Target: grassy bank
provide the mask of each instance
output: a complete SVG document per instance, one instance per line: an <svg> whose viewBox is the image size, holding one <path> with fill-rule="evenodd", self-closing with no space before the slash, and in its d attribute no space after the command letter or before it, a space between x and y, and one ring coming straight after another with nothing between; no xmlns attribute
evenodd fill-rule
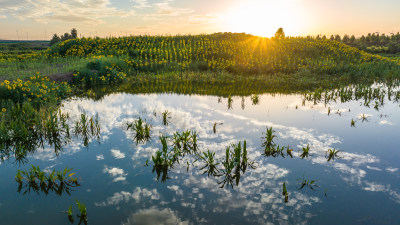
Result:
<svg viewBox="0 0 400 225"><path fill-rule="evenodd" d="M99 39L86 38L69 40L55 45L45 51L21 55L5 54L0 55L0 80L9 79L26 78L38 72L46 76L51 76L82 71L88 73L95 67L99 70L106 66L130 76L134 76L141 73L158 74L173 72L179 74L186 72L228 72L236 75L249 76L270 76L282 74L311 74L316 77L321 77L331 76L335 77L348 76L354 80L369 77L376 79L391 79L400 77L400 63L397 58L372 55L335 41L306 38L269 39L245 34L218 33L213 35L177 36L139 36L119 38ZM90 78L100 77L105 74L93 74Z"/></svg>

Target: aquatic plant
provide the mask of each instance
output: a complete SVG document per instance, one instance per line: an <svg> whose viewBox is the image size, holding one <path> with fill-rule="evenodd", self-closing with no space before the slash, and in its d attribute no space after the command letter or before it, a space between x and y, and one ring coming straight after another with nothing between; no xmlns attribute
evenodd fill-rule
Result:
<svg viewBox="0 0 400 225"><path fill-rule="evenodd" d="M283 185L283 189L282 194L284 197L285 204L286 203L288 203L288 194L286 186L286 184L284 181Z"/></svg>
<svg viewBox="0 0 400 225"><path fill-rule="evenodd" d="M68 218L68 220L72 223L74 223L74 218L72 212L72 206L70 206L67 212Z"/></svg>
<svg viewBox="0 0 400 225"><path fill-rule="evenodd" d="M163 124L164 126L168 126L169 122L169 119L171 119L171 112L168 111L168 110L164 110L166 111L162 112L162 118Z"/></svg>
<svg viewBox="0 0 400 225"><path fill-rule="evenodd" d="M134 133L134 140L136 143L137 144L141 143L145 143L151 139L151 133L150 135L151 130L151 126L142 119L139 116L139 119L134 121L133 123L131 122L132 123L127 122L127 130L131 129Z"/></svg>
<svg viewBox="0 0 400 225"><path fill-rule="evenodd" d="M363 113L360 117L361 121L364 122L368 122L368 115L366 115Z"/></svg>
<svg viewBox="0 0 400 225"><path fill-rule="evenodd" d="M351 123L351 127L355 127L355 122L352 118Z"/></svg>
<svg viewBox="0 0 400 225"><path fill-rule="evenodd" d="M308 158L310 155L310 145L309 147L308 143L306 147L302 147L302 153L298 156L303 159L305 158Z"/></svg>
<svg viewBox="0 0 400 225"><path fill-rule="evenodd" d="M88 146L90 139L93 138L97 139L99 142L100 134L101 134L99 121L98 118L98 114L94 117L90 117L86 114L82 113L77 121L75 121L74 131L74 135L79 136L82 138L84 146Z"/></svg>
<svg viewBox="0 0 400 225"><path fill-rule="evenodd" d="M287 156L291 156L289 157L293 158L293 154L292 156L293 149L292 149L288 146L287 145L286 150Z"/></svg>
<svg viewBox="0 0 400 225"><path fill-rule="evenodd" d="M179 160L179 157L182 153L178 151L174 149L175 150L169 150L168 147L168 137L162 134L159 138L162 145L161 151L159 150L157 151L155 156L153 155L152 154L153 168L153 173L156 172L157 176L157 182L159 179L161 175L161 182L165 182L168 178L169 180L168 173L169 169L173 167L173 164Z"/></svg>
<svg viewBox="0 0 400 225"><path fill-rule="evenodd" d="M78 224L81 224L83 221L83 224L87 225L87 210L85 204L84 204L80 202L76 199L75 198L76 202L76 203L78 207L78 211L79 209L80 214L76 216L80 219L80 220Z"/></svg>
<svg viewBox="0 0 400 225"><path fill-rule="evenodd" d="M320 187L317 185L315 180L308 180L304 179L304 176L303 178L299 178L296 180L301 181L297 184L300 186L296 189L301 190L305 187L306 187L314 191L316 191L316 188Z"/></svg>
<svg viewBox="0 0 400 225"><path fill-rule="evenodd" d="M200 170L204 170L203 174L207 173L208 176L211 176L210 175L214 177L220 176L219 173L219 171L217 167L219 164L219 162L215 160L215 152L211 152L210 150L207 150L207 152L203 152L203 154L200 154L199 157L202 162L204 162L205 165L204 166L200 168Z"/></svg>
<svg viewBox="0 0 400 225"><path fill-rule="evenodd" d="M184 154L195 152L198 150L197 142L198 140L198 135L196 131L191 131L187 130L180 133L178 131L173 134L173 139L172 137L173 143L173 148L180 151Z"/></svg>
<svg viewBox="0 0 400 225"><path fill-rule="evenodd" d="M228 97L228 106L227 104L228 110L232 109L232 106L233 100L231 96L230 94Z"/></svg>
<svg viewBox="0 0 400 225"><path fill-rule="evenodd" d="M233 144L227 147L225 153L225 160L221 161L220 163L223 167L219 176L222 176L224 179L218 183L221 188L231 186L233 189L234 181L237 187L240 181L241 176L246 172L247 166L253 169L256 168L255 162L249 160L247 156L247 146L246 141L243 141L243 148L240 141L238 144Z"/></svg>
<svg viewBox="0 0 400 225"><path fill-rule="evenodd" d="M251 96L251 100L253 105L258 105L259 103L259 95L255 94Z"/></svg>
<svg viewBox="0 0 400 225"><path fill-rule="evenodd" d="M27 189L23 193L24 195L31 192L31 190L38 194L41 192L47 195L51 191L55 192L57 195L61 196L64 192L70 195L70 191L74 188L80 186L78 182L77 178L73 178L74 173L68 173L72 170L66 167L63 171L57 171L53 170L52 172L47 174L43 170L42 172L38 166L31 165L31 168L28 170L18 170L15 179L19 185L18 190L19 194L23 189Z"/></svg>
<svg viewBox="0 0 400 225"><path fill-rule="evenodd" d="M263 134L265 135L262 139L265 141L262 143L262 147L264 147L266 152L267 151L269 150L275 145L274 141L274 137L275 138L278 136L274 135L275 132L272 127L268 128L267 126L267 131L264 133Z"/></svg>
<svg viewBox="0 0 400 225"><path fill-rule="evenodd" d="M213 133L215 134L217 132L216 127L217 125L221 125L224 123L220 123L214 122L213 127Z"/></svg>
<svg viewBox="0 0 400 225"><path fill-rule="evenodd" d="M328 162L332 160L333 160L334 162L335 158L339 158L339 156L337 154L342 151L334 149L328 149L328 151L326 153L326 157Z"/></svg>

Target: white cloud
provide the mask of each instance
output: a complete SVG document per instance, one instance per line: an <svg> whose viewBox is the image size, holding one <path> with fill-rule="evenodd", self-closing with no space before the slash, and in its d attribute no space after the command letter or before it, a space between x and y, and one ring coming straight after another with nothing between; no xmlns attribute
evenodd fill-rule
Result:
<svg viewBox="0 0 400 225"><path fill-rule="evenodd" d="M393 123L392 123L387 120L382 120L378 123L381 125L393 125Z"/></svg>
<svg viewBox="0 0 400 225"><path fill-rule="evenodd" d="M101 154L102 155L97 155L96 158L96 160L104 160L104 156Z"/></svg>
<svg viewBox="0 0 400 225"><path fill-rule="evenodd" d="M125 158L125 154L123 153L119 150L115 149L111 149L111 153L113 157L117 159L121 159Z"/></svg>
<svg viewBox="0 0 400 225"><path fill-rule="evenodd" d="M169 208L161 209L155 208L157 207L151 207L153 208L139 210L139 211L131 215L123 225L131 225L136 224L151 225L155 224L166 225L188 225L190 221L183 221L178 217L177 213Z"/></svg>
<svg viewBox="0 0 400 225"><path fill-rule="evenodd" d="M114 177L113 183L114 182L121 181L125 181L126 179L127 173L124 173L124 170L120 168L114 167L109 167L105 166L104 170L103 168L103 173L107 173Z"/></svg>
<svg viewBox="0 0 400 225"><path fill-rule="evenodd" d="M117 9L116 7L111 6L111 2L108 0L64 0L66 1L58 0L53 1L43 0L38 0L32 1L27 0L23 1L8 1L8 3L0 2L1 9L0 12L8 14L17 17L22 20L27 19L32 19L37 22L46 23L55 21L68 22L99 23L103 18L116 16L121 17L125 17L134 14L132 10L129 11Z"/></svg>
<svg viewBox="0 0 400 225"><path fill-rule="evenodd" d="M138 8L148 8L153 6L146 0L130 0L136 5L133 7Z"/></svg>
<svg viewBox="0 0 400 225"><path fill-rule="evenodd" d="M136 187L134 191L130 192L123 191L114 193L111 197L107 198L107 200L99 203L95 203L96 206L104 206L117 205L122 202L128 202L134 199L137 203L145 199L158 200L160 199L160 195L156 189L151 189L151 190L146 188Z"/></svg>
<svg viewBox="0 0 400 225"><path fill-rule="evenodd" d="M392 172L393 173L398 171L398 168L389 167L385 169L387 170L385 171Z"/></svg>

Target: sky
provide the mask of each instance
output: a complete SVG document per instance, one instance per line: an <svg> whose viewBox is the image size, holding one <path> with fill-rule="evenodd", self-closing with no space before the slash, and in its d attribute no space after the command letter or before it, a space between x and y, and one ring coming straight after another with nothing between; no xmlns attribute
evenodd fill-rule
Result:
<svg viewBox="0 0 400 225"><path fill-rule="evenodd" d="M301 36L323 34L327 35L338 34L352 34L359 36L364 34L376 32L388 34L392 32L396 33L400 31L400 0L123 0L0 0L0 39L25 40L49 40L54 33L61 34L70 32L71 28L76 28L80 37L96 36L103 37L109 36L148 35L205 34L217 32L243 32L266 37L273 36L278 28L282 27L287 35L296 36Z"/></svg>

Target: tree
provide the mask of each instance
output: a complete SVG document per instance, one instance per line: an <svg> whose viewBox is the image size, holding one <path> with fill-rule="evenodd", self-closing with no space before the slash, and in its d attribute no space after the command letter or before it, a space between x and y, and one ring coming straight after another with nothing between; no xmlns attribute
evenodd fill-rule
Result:
<svg viewBox="0 0 400 225"><path fill-rule="evenodd" d="M74 27L72 30L71 28L71 37L72 39L76 39L78 35L77 31Z"/></svg>
<svg viewBox="0 0 400 225"><path fill-rule="evenodd" d="M335 35L335 41L336 41L340 42L341 40L341 39L340 35L336 34L338 35Z"/></svg>
<svg viewBox="0 0 400 225"><path fill-rule="evenodd" d="M363 34L360 39L359 39L361 43L365 43L366 42L366 38Z"/></svg>
<svg viewBox="0 0 400 225"><path fill-rule="evenodd" d="M331 35L330 40L333 40L331 41L335 40L335 39L334 35Z"/></svg>
<svg viewBox="0 0 400 225"><path fill-rule="evenodd" d="M55 33L50 41L50 46L51 46L61 41L61 38L56 34Z"/></svg>
<svg viewBox="0 0 400 225"><path fill-rule="evenodd" d="M61 36L61 40L64 41L70 39L71 39L71 35L69 33L65 33L65 34Z"/></svg>
<svg viewBox="0 0 400 225"><path fill-rule="evenodd" d="M371 33L368 33L367 37L366 35L366 42L369 43L371 42Z"/></svg>
<svg viewBox="0 0 400 225"><path fill-rule="evenodd" d="M342 43L346 43L346 44L350 42L350 38L349 35L345 34L343 37L342 41L344 42Z"/></svg>
<svg viewBox="0 0 400 225"><path fill-rule="evenodd" d="M76 39L78 34L77 30L74 28L72 28L71 31L71 33L65 33L64 35L58 36L56 35L58 34L54 34L52 39L50 41L50 45L53 45L61 41L65 41L71 39Z"/></svg>
<svg viewBox="0 0 400 225"><path fill-rule="evenodd" d="M356 39L354 35L353 34L350 38L350 43L354 44L352 43L354 43Z"/></svg>
<svg viewBox="0 0 400 225"><path fill-rule="evenodd" d="M285 38L285 34L283 30L283 28L279 28L275 34L275 38L280 39L284 39Z"/></svg>

